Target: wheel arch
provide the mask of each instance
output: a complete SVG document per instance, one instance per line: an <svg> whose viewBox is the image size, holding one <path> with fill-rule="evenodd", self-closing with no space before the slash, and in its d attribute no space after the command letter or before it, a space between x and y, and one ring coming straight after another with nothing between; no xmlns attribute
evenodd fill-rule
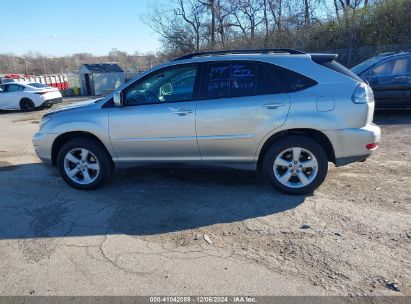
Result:
<svg viewBox="0 0 411 304"><path fill-rule="evenodd" d="M101 140L95 135L89 132L83 131L70 131L72 132L67 132L60 135L55 139L52 145L51 156L52 165L56 166L57 162L57 156L59 151L64 144L70 140L77 138L86 138L91 139L99 144L106 152L110 157L112 159L114 158L113 157L107 148Z"/></svg>
<svg viewBox="0 0 411 304"><path fill-rule="evenodd" d="M31 102L35 108L36 106L36 104L34 100L32 100L34 99L26 96L24 96L20 98L19 102L19 106L21 107L21 103L26 100L27 101Z"/></svg>
<svg viewBox="0 0 411 304"><path fill-rule="evenodd" d="M262 168L264 156L267 150L278 140L290 135L298 135L305 136L314 140L323 147L327 155L328 161L335 163L335 154L333 146L331 142L325 134L318 130L305 128L299 129L290 129L281 131L274 134L266 140L261 149L259 153L257 164L257 169L261 170Z"/></svg>

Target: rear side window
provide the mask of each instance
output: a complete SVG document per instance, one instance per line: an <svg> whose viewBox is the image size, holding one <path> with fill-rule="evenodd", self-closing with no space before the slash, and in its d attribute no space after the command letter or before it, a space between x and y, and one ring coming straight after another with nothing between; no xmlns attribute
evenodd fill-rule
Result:
<svg viewBox="0 0 411 304"><path fill-rule="evenodd" d="M46 88L49 87L45 85L40 83L29 83L28 85L32 87L39 88Z"/></svg>
<svg viewBox="0 0 411 304"><path fill-rule="evenodd" d="M269 64L268 66L274 75L287 87L282 91L289 92L294 92L306 89L313 86L319 84L314 80L310 78L293 71L275 65Z"/></svg>
<svg viewBox="0 0 411 304"><path fill-rule="evenodd" d="M219 62L208 64L206 79L205 95L207 99L223 98L271 94L279 93L279 86L265 66L256 62Z"/></svg>
<svg viewBox="0 0 411 304"><path fill-rule="evenodd" d="M257 75L257 63L245 63L237 62L233 63L227 62L222 62L220 63L213 63L208 65L207 74L206 97L210 99L217 98L233 97L254 95L256 91Z"/></svg>

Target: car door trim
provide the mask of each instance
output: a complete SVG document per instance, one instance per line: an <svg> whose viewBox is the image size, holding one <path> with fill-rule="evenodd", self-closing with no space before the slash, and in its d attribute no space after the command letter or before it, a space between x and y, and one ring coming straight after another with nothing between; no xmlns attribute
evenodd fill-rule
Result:
<svg viewBox="0 0 411 304"><path fill-rule="evenodd" d="M114 139L114 141L123 142L153 142L158 141L162 142L173 141L184 141L195 140L196 138L196 136L187 136L185 137L156 137L136 138L126 138Z"/></svg>
<svg viewBox="0 0 411 304"><path fill-rule="evenodd" d="M237 134L233 135L213 135L201 136L197 136L198 139L205 140L217 140L236 139L247 139L254 138L255 136L255 134Z"/></svg>

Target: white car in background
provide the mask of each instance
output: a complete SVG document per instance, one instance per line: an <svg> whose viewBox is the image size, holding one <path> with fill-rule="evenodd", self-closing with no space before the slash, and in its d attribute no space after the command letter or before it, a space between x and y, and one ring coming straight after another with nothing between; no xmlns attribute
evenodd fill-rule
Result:
<svg viewBox="0 0 411 304"><path fill-rule="evenodd" d="M13 110L32 111L37 108L48 107L54 104L62 101L62 96L60 92L57 88L49 87L39 83L32 83L10 82L12 83L0 84L0 110Z"/></svg>

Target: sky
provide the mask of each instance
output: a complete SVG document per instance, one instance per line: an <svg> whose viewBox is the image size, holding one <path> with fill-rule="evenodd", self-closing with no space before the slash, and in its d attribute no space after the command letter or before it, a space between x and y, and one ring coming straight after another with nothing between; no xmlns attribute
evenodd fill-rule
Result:
<svg viewBox="0 0 411 304"><path fill-rule="evenodd" d="M17 55L22 55L30 51L41 53L48 56L63 56L83 52L91 53L95 55L106 55L111 49L117 49L131 54L136 51L144 53L160 49L159 36L154 32L139 18L148 12L148 8L154 1L167 3L167 0L0 0L1 18L2 28L0 38L0 53L13 53Z"/></svg>

